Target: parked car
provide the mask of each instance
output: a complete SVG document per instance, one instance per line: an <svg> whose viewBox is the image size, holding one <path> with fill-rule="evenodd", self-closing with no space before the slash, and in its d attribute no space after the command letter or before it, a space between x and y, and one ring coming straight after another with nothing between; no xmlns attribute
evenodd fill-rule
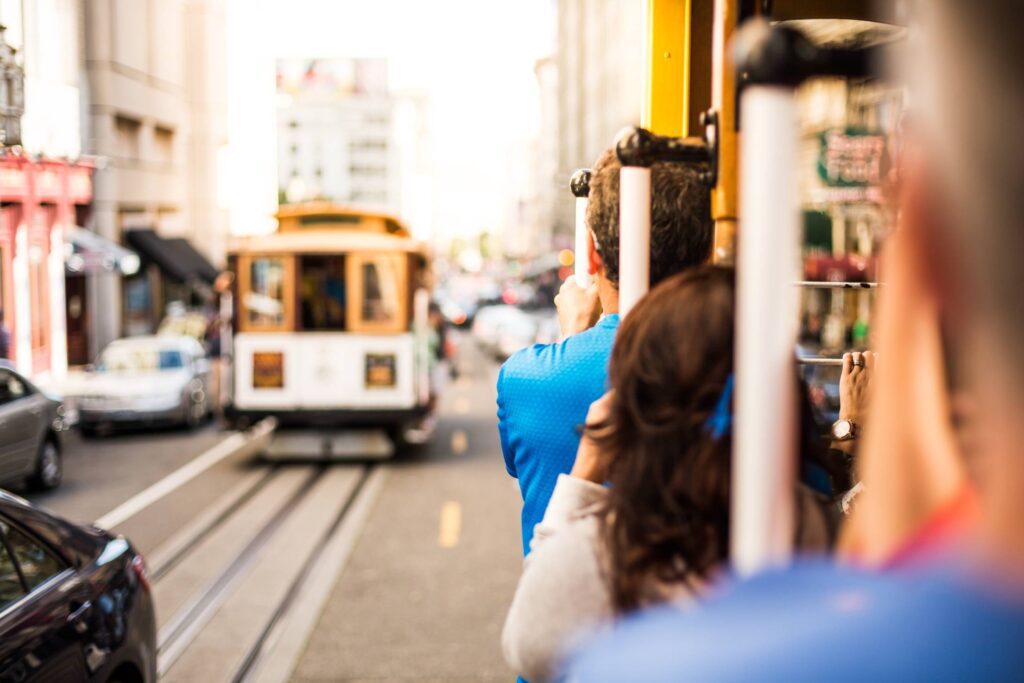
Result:
<svg viewBox="0 0 1024 683"><path fill-rule="evenodd" d="M105 683L152 682L156 680L156 626L152 596L144 562L128 541L96 528L80 527L53 516L10 494L0 493L0 681L96 681Z"/></svg>
<svg viewBox="0 0 1024 683"><path fill-rule="evenodd" d="M6 362L0 362L0 482L6 483L27 480L33 488L44 490L56 488L61 483L63 472L63 434L66 428L64 408L60 400L43 392Z"/></svg>
<svg viewBox="0 0 1024 683"><path fill-rule="evenodd" d="M102 353L96 367L70 377L65 387L65 398L76 410L78 426L83 433L90 434L101 428L122 425L183 424L190 427L198 425L211 413L208 393L210 366L204 348L196 339L187 336L159 335L125 338L111 343Z"/></svg>

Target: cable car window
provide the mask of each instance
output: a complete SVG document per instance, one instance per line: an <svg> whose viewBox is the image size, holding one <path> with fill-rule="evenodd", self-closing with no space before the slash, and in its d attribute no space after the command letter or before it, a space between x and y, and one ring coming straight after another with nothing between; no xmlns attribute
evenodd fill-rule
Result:
<svg viewBox="0 0 1024 683"><path fill-rule="evenodd" d="M302 330L329 330L340 331L345 329L346 286L345 279L345 257L341 254L327 256L304 256L299 259L300 312Z"/></svg>
<svg viewBox="0 0 1024 683"><path fill-rule="evenodd" d="M348 298L346 327L350 332L387 333L397 333L407 331L409 326L408 257L403 253L352 253L348 255L347 272Z"/></svg>
<svg viewBox="0 0 1024 683"><path fill-rule="evenodd" d="M282 258L254 258L251 262L249 274L249 289L244 293L243 302L247 322L253 326L276 327L284 324L284 292L285 268Z"/></svg>
<svg viewBox="0 0 1024 683"><path fill-rule="evenodd" d="M364 322L373 323L384 323L393 322L397 314L398 302L398 290L397 275L393 264L387 259L376 259L362 264L363 296L361 304L361 317Z"/></svg>

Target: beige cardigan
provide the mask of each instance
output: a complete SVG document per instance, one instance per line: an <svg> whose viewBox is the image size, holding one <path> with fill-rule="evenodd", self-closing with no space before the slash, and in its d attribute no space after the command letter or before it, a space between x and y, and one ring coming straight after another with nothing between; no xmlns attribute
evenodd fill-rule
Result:
<svg viewBox="0 0 1024 683"><path fill-rule="evenodd" d="M532 683L549 680L566 654L597 631L607 626L615 616L606 578L598 512L608 493L605 486L560 474L543 520L536 526L530 553L524 561L524 567L503 629L502 644L505 660L516 672ZM825 519L813 493L798 486L798 517L801 521L796 545L804 550L827 548L829 533ZM682 609L695 606L697 594L684 584L658 587L657 592Z"/></svg>
<svg viewBox="0 0 1024 683"><path fill-rule="evenodd" d="M558 479L543 520L535 528L530 553L524 561L524 568L504 626L502 643L505 660L514 670L532 683L541 683L554 674L563 656L583 640L610 622L614 613L604 570L598 511L608 492L604 486L562 474ZM684 601L693 596L683 586L680 596Z"/></svg>

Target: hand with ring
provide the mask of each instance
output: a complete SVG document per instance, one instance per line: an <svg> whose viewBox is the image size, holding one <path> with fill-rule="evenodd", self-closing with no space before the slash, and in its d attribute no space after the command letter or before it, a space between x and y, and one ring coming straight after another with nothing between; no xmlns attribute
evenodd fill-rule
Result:
<svg viewBox="0 0 1024 683"><path fill-rule="evenodd" d="M876 361L876 355L870 351L859 352L855 351L844 354L842 374L840 380L840 402L839 419L857 422L866 414L869 395L870 384Z"/></svg>

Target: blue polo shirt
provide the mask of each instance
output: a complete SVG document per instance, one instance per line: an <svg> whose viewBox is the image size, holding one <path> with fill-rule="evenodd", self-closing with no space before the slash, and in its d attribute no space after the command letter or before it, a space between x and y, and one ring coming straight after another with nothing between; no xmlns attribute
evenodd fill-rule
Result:
<svg viewBox="0 0 1024 683"><path fill-rule="evenodd" d="M665 683L686 680L709 682L779 681L819 681L861 683L869 681L1024 681L1024 596L1010 592L991 579L952 569L915 574L886 575L833 566L823 561L803 561L788 569L770 572L726 588L723 595L690 614L666 606L626 619L608 634L598 637L570 663L568 679L576 683Z"/></svg>
<svg viewBox="0 0 1024 683"><path fill-rule="evenodd" d="M518 480L524 503L521 516L523 551L527 555L535 524L541 522L559 474L569 472L574 463L583 425L590 404L602 396L608 389L608 363L619 321L618 313L602 317L594 327L551 345L533 345L514 354L501 367L497 384L498 417L502 451L508 473Z"/></svg>

